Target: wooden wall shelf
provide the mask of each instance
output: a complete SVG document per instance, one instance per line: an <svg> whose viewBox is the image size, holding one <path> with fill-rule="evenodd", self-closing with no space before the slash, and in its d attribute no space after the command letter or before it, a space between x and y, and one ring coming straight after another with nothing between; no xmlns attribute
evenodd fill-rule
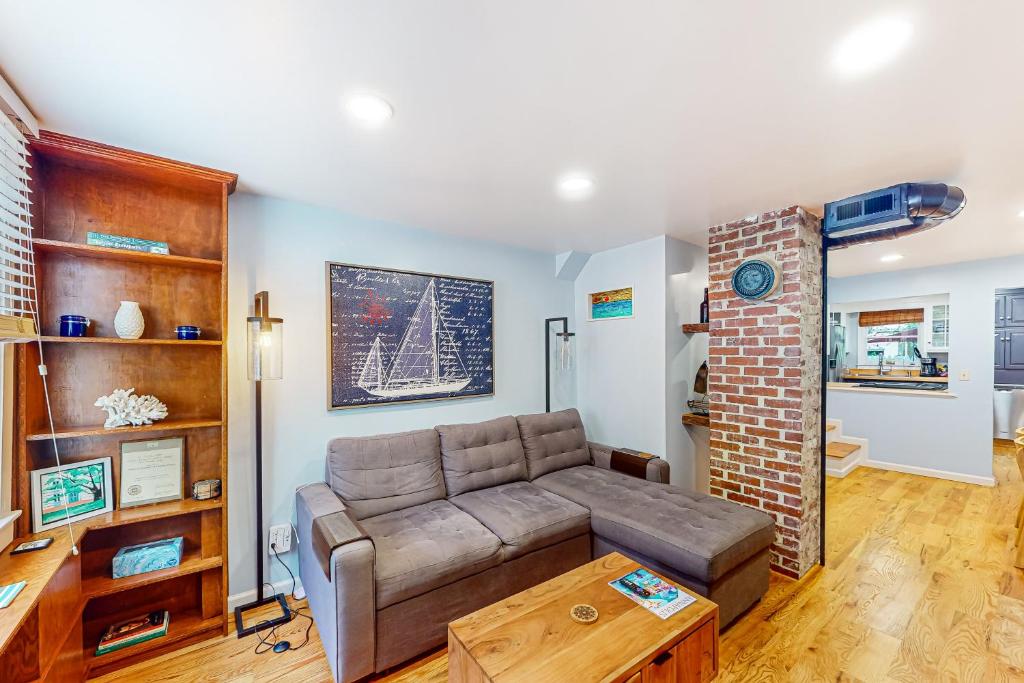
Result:
<svg viewBox="0 0 1024 683"><path fill-rule="evenodd" d="M704 333L709 332L709 323L691 323L691 324L682 324L682 330L684 334Z"/></svg>
<svg viewBox="0 0 1024 683"><path fill-rule="evenodd" d="M685 425L709 427L710 423L709 415L700 415L693 413L684 413L682 416L682 423Z"/></svg>
<svg viewBox="0 0 1024 683"><path fill-rule="evenodd" d="M189 496L194 480L221 479L222 497L208 501L182 500L117 510L74 523L79 555L72 554L70 538L63 527L31 534L30 471L55 464L48 427L47 402L37 370L41 352L36 344L17 345L15 356L14 508L27 511L15 524L18 541L52 535L53 545L42 551L11 557L9 549L0 554L0 584L27 578L26 588L0 615L0 674L5 683L84 680L228 631L227 590L227 343L227 208L237 177L229 174L43 131L30 145L33 240L42 338L61 458L65 466L93 458L110 458L115 493L120 477L118 441L181 435L185 440L184 495ZM169 407L170 418L151 425L103 429L103 412L92 403L117 387L134 387L138 394L154 394ZM183 559L178 567L121 579L111 577L111 559L120 547L178 536L184 538ZM163 608L171 612L168 635L99 657L94 654L100 635L113 623ZM90 231L168 242L171 256L121 250L85 244ZM112 321L121 299L140 302L149 339L117 339ZM65 313L90 317L92 337L59 338L57 319ZM205 338L194 342L175 339L175 325L199 325Z"/></svg>

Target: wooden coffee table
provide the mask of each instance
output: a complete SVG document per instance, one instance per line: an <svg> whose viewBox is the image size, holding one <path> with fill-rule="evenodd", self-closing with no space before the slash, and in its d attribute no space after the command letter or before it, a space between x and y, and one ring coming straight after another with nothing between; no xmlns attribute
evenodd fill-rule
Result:
<svg viewBox="0 0 1024 683"><path fill-rule="evenodd" d="M504 682L619 683L701 682L713 679L718 671L719 618L716 604L689 591L698 600L664 621L607 584L642 566L616 552L448 624L449 682L474 683L497 681ZM594 624L579 624L569 617L571 606L582 603L596 607L600 616Z"/></svg>

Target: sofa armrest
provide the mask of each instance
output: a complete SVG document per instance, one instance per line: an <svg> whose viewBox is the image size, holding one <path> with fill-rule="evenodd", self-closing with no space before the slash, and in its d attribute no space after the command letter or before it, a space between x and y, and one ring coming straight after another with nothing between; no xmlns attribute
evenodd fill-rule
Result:
<svg viewBox="0 0 1024 683"><path fill-rule="evenodd" d="M296 491L296 513L298 525L300 576L335 680L344 683L358 680L374 673L375 631L375 594L374 571L375 554L373 544L355 520L350 517L343 501L323 482L302 487ZM330 549L325 561L320 559L326 547Z"/></svg>
<svg viewBox="0 0 1024 683"><path fill-rule="evenodd" d="M670 470L668 462L656 456L646 460L630 456L639 452L615 448L594 442L588 442L591 458L593 465L605 469L618 471L654 482L668 484Z"/></svg>

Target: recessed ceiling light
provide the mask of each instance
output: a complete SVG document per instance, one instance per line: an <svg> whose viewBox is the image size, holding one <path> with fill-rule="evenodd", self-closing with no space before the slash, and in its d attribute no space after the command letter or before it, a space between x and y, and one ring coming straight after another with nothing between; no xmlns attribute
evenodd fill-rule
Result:
<svg viewBox="0 0 1024 683"><path fill-rule="evenodd" d="M366 126L373 127L381 125L393 117L393 107L380 96L369 93L357 93L346 98L344 105L347 112L354 120Z"/></svg>
<svg viewBox="0 0 1024 683"><path fill-rule="evenodd" d="M586 174L578 173L570 173L564 175L558 180L557 187L559 195L565 199L570 200L581 200L590 197L593 193L595 185L593 179Z"/></svg>
<svg viewBox="0 0 1024 683"><path fill-rule="evenodd" d="M891 60L904 48L909 41L913 32L913 25L904 19L892 17L884 17L864 24L850 32L836 47L833 57L834 66L842 74L848 76L859 76L874 70Z"/></svg>
<svg viewBox="0 0 1024 683"><path fill-rule="evenodd" d="M886 263L895 262L903 259L903 255L901 254L894 253L892 254L883 255L880 259L881 262Z"/></svg>

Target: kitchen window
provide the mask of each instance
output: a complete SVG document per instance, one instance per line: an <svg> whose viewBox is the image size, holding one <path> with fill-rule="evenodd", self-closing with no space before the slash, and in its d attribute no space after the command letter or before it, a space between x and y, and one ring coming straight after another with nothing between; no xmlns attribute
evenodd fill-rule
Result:
<svg viewBox="0 0 1024 683"><path fill-rule="evenodd" d="M909 365L913 364L915 357L913 348L919 344L920 323L912 322L904 322L869 326L865 328L866 348L868 358L870 362L877 363L882 359L889 364L902 365Z"/></svg>

